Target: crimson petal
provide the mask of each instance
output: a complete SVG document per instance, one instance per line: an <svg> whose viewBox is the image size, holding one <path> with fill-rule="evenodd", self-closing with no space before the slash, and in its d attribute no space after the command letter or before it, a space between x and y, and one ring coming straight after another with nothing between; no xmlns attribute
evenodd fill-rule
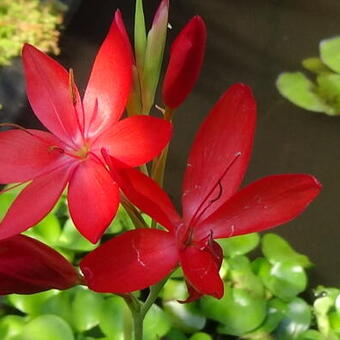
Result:
<svg viewBox="0 0 340 340"><path fill-rule="evenodd" d="M141 210L150 216L163 226L171 231L175 229L175 225L181 220L166 192L159 187L157 183L147 176L134 169L123 169L118 174L120 178L119 183L120 186L129 200Z"/></svg>
<svg viewBox="0 0 340 340"><path fill-rule="evenodd" d="M27 236L19 235L0 241L0 295L10 294L14 293L21 294L31 294L51 289L55 289L64 290L78 284L80 280L76 271L70 263L62 256L51 248L40 242Z"/></svg>
<svg viewBox="0 0 340 340"><path fill-rule="evenodd" d="M11 237L20 233L35 225L49 213L60 197L67 183L72 169L72 165L66 165L34 179L29 185L22 190L10 207L7 213L0 224L0 240Z"/></svg>
<svg viewBox="0 0 340 340"><path fill-rule="evenodd" d="M175 240L171 234L167 232L155 229L139 229L126 232L108 241L84 257L80 263L80 267L84 275L86 282L90 289L98 292L119 293L126 293L146 288L156 283L165 277L176 267L178 260L178 255Z"/></svg>
<svg viewBox="0 0 340 340"><path fill-rule="evenodd" d="M128 166L133 167L143 164L149 161L159 154L163 148L167 145L170 139L172 131L172 125L168 122L162 119L148 116L133 116L120 121L112 126L109 131L101 135L96 141L93 147L100 150L103 148L113 157Z"/></svg>
<svg viewBox="0 0 340 340"><path fill-rule="evenodd" d="M121 21L117 22L117 17L111 25L109 32L100 48L95 60L86 90L83 101L85 113L85 130L88 137L96 136L104 129L112 126L113 123L119 119L125 107L130 90L132 67L131 48L128 43L126 37L121 30Z"/></svg>
<svg viewBox="0 0 340 340"><path fill-rule="evenodd" d="M220 299L223 296L224 290L223 282L219 275L220 261L212 252L207 249L202 249L196 246L189 246L180 252L180 260L184 275L190 286L192 286L193 290L187 301L191 301L192 297L199 298L199 294L206 295L210 295Z"/></svg>
<svg viewBox="0 0 340 340"><path fill-rule="evenodd" d="M115 215L119 204L119 192L118 187L104 166L90 159L80 163L71 177L68 192L68 199L70 214L73 221L76 227L83 236L93 243L97 242L111 222Z"/></svg>
<svg viewBox="0 0 340 340"><path fill-rule="evenodd" d="M23 49L23 60L27 89L28 98L35 114L45 127L67 144L69 142L77 143L81 137L81 126L82 112L79 94L74 85L70 89L70 78L68 73L61 65L41 51L30 45L26 44ZM73 99L77 105L77 109L75 110ZM75 97L72 99L72 92Z"/></svg>
<svg viewBox="0 0 340 340"><path fill-rule="evenodd" d="M64 158L62 154L56 150L52 150L60 143L52 134L37 130L8 130L0 133L0 147L1 151L0 156L0 183L6 184L9 183L24 182L36 177L52 168L57 166Z"/></svg>
<svg viewBox="0 0 340 340"><path fill-rule="evenodd" d="M236 194L213 214L206 219L195 231L195 239L200 239L212 232L214 238L224 238L254 232L265 230L290 221L305 210L305 209L315 198L321 190L321 186L315 177L302 174L293 174L289 175L278 175L265 177L251 184Z"/></svg>
<svg viewBox="0 0 340 340"><path fill-rule="evenodd" d="M250 88L242 84L236 84L227 90L217 103L203 123L196 137L191 150L184 178L182 199L184 220L189 224L196 223L212 213L236 192L242 180L249 161L253 140L256 116L256 104Z"/></svg>

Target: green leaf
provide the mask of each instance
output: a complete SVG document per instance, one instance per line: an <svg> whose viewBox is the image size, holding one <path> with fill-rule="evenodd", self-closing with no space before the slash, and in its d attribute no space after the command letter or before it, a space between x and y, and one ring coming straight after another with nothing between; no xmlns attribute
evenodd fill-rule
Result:
<svg viewBox="0 0 340 340"><path fill-rule="evenodd" d="M275 339L282 340L291 340L298 339L300 335L304 332L310 327L312 316L311 311L311 307L303 300L299 298L294 298L288 305L287 312L285 318L281 322L275 334L276 335Z"/></svg>
<svg viewBox="0 0 340 340"><path fill-rule="evenodd" d="M144 320L143 335L143 340L156 340L160 339L170 330L171 326L168 316L160 307L155 304L153 304L150 309L147 313Z"/></svg>
<svg viewBox="0 0 340 340"><path fill-rule="evenodd" d="M338 36L332 38L320 41L320 56L323 63L336 72L340 73L340 37Z"/></svg>
<svg viewBox="0 0 340 340"><path fill-rule="evenodd" d="M294 262L288 260L284 262L278 262L272 265L268 262L263 262L260 269L259 274L265 286L276 296L286 301L290 300L306 289L307 283L307 277L303 267L299 266Z"/></svg>
<svg viewBox="0 0 340 340"><path fill-rule="evenodd" d="M296 264L306 268L310 267L312 264L307 256L304 255L297 252L291 247L287 241L278 235L271 233L267 233L262 238L262 251L265 256L271 264L274 264L287 261L291 261L296 263Z"/></svg>
<svg viewBox="0 0 340 340"><path fill-rule="evenodd" d="M239 336L246 334L258 327L264 320L266 316L266 303L265 299L256 297L246 290L225 286L225 293L222 299L218 300L208 296L204 296L200 301L201 308L206 317L210 318L221 323L221 324L218 328L218 332L224 334Z"/></svg>
<svg viewBox="0 0 340 340"><path fill-rule="evenodd" d="M74 340L73 332L68 324L64 320L59 317L52 315L44 315L36 318L32 320L25 326L20 339L23 340Z"/></svg>
<svg viewBox="0 0 340 340"><path fill-rule="evenodd" d="M26 322L24 317L19 316L15 315L8 315L0 318L0 331L1 339L4 340L8 340L13 337L21 333L23 329Z"/></svg>
<svg viewBox="0 0 340 340"><path fill-rule="evenodd" d="M340 76L339 74L335 74L331 73L333 74L322 74L317 77L317 82L319 86L318 90L318 94L331 106L333 107L336 114L340 114Z"/></svg>
<svg viewBox="0 0 340 340"><path fill-rule="evenodd" d="M56 244L61 232L61 227L58 218L53 214L49 214L33 228L28 229L24 234L25 234L38 240L49 245L53 246Z"/></svg>
<svg viewBox="0 0 340 340"><path fill-rule="evenodd" d="M134 229L134 225L125 209L124 209L122 205L120 205L118 209L118 211L114 219L107 230L106 229L106 233L113 234L119 233L124 230L130 230Z"/></svg>
<svg viewBox="0 0 340 340"><path fill-rule="evenodd" d="M72 311L75 328L80 332L88 330L98 325L102 314L104 301L102 295L91 291L86 288L82 287L77 287L77 288L72 306Z"/></svg>
<svg viewBox="0 0 340 340"><path fill-rule="evenodd" d="M187 296L187 291L186 284L182 281L175 280L169 279L165 285L163 289L162 297L164 309L169 316L174 326L185 332L191 333L202 329L205 325L206 319L200 312L198 308L196 303L182 304L176 300L185 300Z"/></svg>
<svg viewBox="0 0 340 340"><path fill-rule="evenodd" d="M330 71L330 69L322 62L320 58L316 57L310 57L312 58L307 58L302 61L302 64L305 69L311 72L318 74L325 73L329 73Z"/></svg>
<svg viewBox="0 0 340 340"><path fill-rule="evenodd" d="M201 332L197 332L199 333L196 333L189 338L189 340L213 340L213 339L209 334Z"/></svg>
<svg viewBox="0 0 340 340"><path fill-rule="evenodd" d="M247 335L247 338L254 339L262 339L270 338L270 334L277 328L279 324L285 316L287 311L287 304L281 300L277 298L272 298L268 303L267 311L267 315L263 323L254 331Z"/></svg>
<svg viewBox="0 0 340 340"><path fill-rule="evenodd" d="M171 340L188 340L188 339L183 332L175 328L173 328L167 333L166 338L166 339Z"/></svg>
<svg viewBox="0 0 340 340"><path fill-rule="evenodd" d="M248 253L257 247L259 243L260 239L259 234L257 233L253 233L249 234L222 239L217 240L217 241L221 246L223 248L224 254L226 256L231 257L239 255L243 255Z"/></svg>
<svg viewBox="0 0 340 340"><path fill-rule="evenodd" d="M102 313L100 317L100 321L99 326L103 333L111 340L122 340L129 339L133 336L130 331L133 327L131 313L127 306L125 302L121 297L117 296L113 296L105 301L102 309Z"/></svg>
<svg viewBox="0 0 340 340"><path fill-rule="evenodd" d="M307 331L301 334L298 338L298 340L330 340L332 339L323 337L321 333L315 330L307 330ZM334 339L332 340L336 340L338 339Z"/></svg>
<svg viewBox="0 0 340 340"><path fill-rule="evenodd" d="M57 294L59 293L56 289L30 295L22 295L16 294L8 295L7 298L11 305L20 311L27 314L31 316L39 315L41 313L43 305L47 300Z"/></svg>
<svg viewBox="0 0 340 340"><path fill-rule="evenodd" d="M335 115L334 109L325 103L321 97L317 94L317 90L316 85L307 78L304 74L300 72L296 72L292 73L287 72L279 75L276 84L278 90L281 95L296 105L307 110L315 112L323 112L330 115Z"/></svg>
<svg viewBox="0 0 340 340"><path fill-rule="evenodd" d="M57 243L59 247L68 249L68 250L84 252L86 251L90 251L96 248L98 244L93 244L83 237L79 232L74 225L72 220L68 219L65 224L62 232Z"/></svg>

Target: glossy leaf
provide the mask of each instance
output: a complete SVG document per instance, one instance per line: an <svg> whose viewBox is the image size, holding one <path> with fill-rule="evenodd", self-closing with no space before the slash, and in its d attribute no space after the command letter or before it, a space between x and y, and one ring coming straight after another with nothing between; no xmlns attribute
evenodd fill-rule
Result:
<svg viewBox="0 0 340 340"><path fill-rule="evenodd" d="M21 336L21 340L74 340L74 336L72 331L69 325L62 319L56 316L52 315L44 315L36 318L27 323Z"/></svg>
<svg viewBox="0 0 340 340"><path fill-rule="evenodd" d="M340 46L340 38L339 36L335 36L335 37L321 41L320 44L320 56L322 61L330 68L336 72L340 73L340 56L339 52Z"/></svg>
<svg viewBox="0 0 340 340"><path fill-rule="evenodd" d="M224 255L226 257L231 257L246 254L255 249L258 245L260 241L260 236L256 233L249 234L222 239L217 240L223 249Z"/></svg>
<svg viewBox="0 0 340 340"><path fill-rule="evenodd" d="M170 330L171 326L168 315L158 306L155 304L153 304L147 314L144 320L143 335L143 340L156 340L160 339Z"/></svg>
<svg viewBox="0 0 340 340"><path fill-rule="evenodd" d="M276 332L275 333L275 337L279 340L291 340L298 339L310 326L312 318L311 309L309 305L303 300L299 298L294 298L288 305L286 316L281 322Z"/></svg>
<svg viewBox="0 0 340 340"><path fill-rule="evenodd" d="M301 254L295 251L290 245L287 241L278 235L272 233L268 233L262 236L262 251L266 258L273 264L280 262L291 261L305 268L309 268L312 264L306 255Z"/></svg>
<svg viewBox="0 0 340 340"><path fill-rule="evenodd" d="M0 333L2 337L2 340L10 340L17 335L21 334L25 325L26 321L24 317L16 315L6 315L1 317L0 322Z"/></svg>
<svg viewBox="0 0 340 340"><path fill-rule="evenodd" d="M316 85L307 78L303 73L299 72L289 73L287 72L280 75L277 80L276 85L281 95L290 101L294 104L302 108L315 112L324 112L330 115L335 115L334 109L330 106L317 94L317 90Z"/></svg>
<svg viewBox="0 0 340 340"><path fill-rule="evenodd" d="M188 339L191 340L213 340L213 339L209 334L201 332L199 332L194 334Z"/></svg>

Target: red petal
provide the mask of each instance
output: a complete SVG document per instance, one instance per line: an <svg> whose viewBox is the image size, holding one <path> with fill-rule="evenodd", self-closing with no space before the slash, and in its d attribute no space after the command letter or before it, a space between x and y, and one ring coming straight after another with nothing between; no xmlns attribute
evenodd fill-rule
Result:
<svg viewBox="0 0 340 340"><path fill-rule="evenodd" d="M35 225L47 215L55 205L62 193L67 183L72 166L69 166L56 169L42 176L36 178L25 188L21 192L11 206L0 224L0 239L3 239L11 237L20 233Z"/></svg>
<svg viewBox="0 0 340 340"><path fill-rule="evenodd" d="M79 283L79 278L77 272L69 262L62 256L51 248L36 240L22 235L18 235L9 239L0 241L0 295L16 293L21 294L31 294L51 289L57 289L62 290L67 289Z"/></svg>
<svg viewBox="0 0 340 340"><path fill-rule="evenodd" d="M92 160L81 162L71 177L68 192L68 200L70 213L73 221L76 227L83 236L93 243L98 241L113 219L117 210L119 202L119 198L118 187L104 166Z"/></svg>
<svg viewBox="0 0 340 340"><path fill-rule="evenodd" d="M242 84L236 84L226 91L205 120L197 134L190 153L184 179L182 200L183 204L183 213L185 221L190 224L196 223L212 213L226 201L229 197L235 193L242 180L248 164L253 141L256 116L256 105L250 88Z"/></svg>
<svg viewBox="0 0 340 340"><path fill-rule="evenodd" d="M1 151L0 156L0 183L7 184L7 183L24 182L38 176L52 167L56 167L58 162L64 159L63 155L57 150L53 150L53 146L58 146L59 142L54 136L49 133L37 130L28 130L24 131L20 130L8 130L0 133L0 147Z"/></svg>
<svg viewBox="0 0 340 340"><path fill-rule="evenodd" d="M290 221L305 210L305 209L314 199L319 194L321 187L319 182L312 176L300 174L293 174L291 175L283 175L269 176L259 180L251 184L236 194L212 215L208 217L196 231L195 239L199 239L212 232L214 238L224 238L249 233L265 230Z"/></svg>
<svg viewBox="0 0 340 340"><path fill-rule="evenodd" d="M175 240L171 234L167 232L155 229L139 229L126 232L116 237L105 243L83 258L80 264L80 267L84 275L89 288L97 292L126 293L146 288L154 284L168 275L176 266L178 261L178 257Z"/></svg>
<svg viewBox="0 0 340 340"><path fill-rule="evenodd" d="M112 126L109 131L100 136L95 143L93 149L98 149L99 152L103 147L107 152L107 153L116 159L125 164L132 167L138 166L149 161L159 154L163 148L167 145L170 139L172 131L172 125L168 122L162 119L148 116L134 116L120 121Z"/></svg>
<svg viewBox="0 0 340 340"><path fill-rule="evenodd" d="M40 121L55 135L66 143L78 142L81 137L80 130L80 121L82 117L80 98L77 89L73 87L74 93L77 103L78 110L75 110L72 98L72 92L70 88L69 78L69 74L61 65L51 58L31 45L26 44L23 49L23 60L27 89L27 95L34 112Z"/></svg>
<svg viewBox="0 0 340 340"><path fill-rule="evenodd" d="M220 299L223 295L224 289L223 282L219 275L220 261L216 260L216 256L207 249L201 249L195 246L187 246L180 254L180 260L184 275L189 284L196 291L195 295L196 297L197 293L204 295L210 295Z"/></svg>
<svg viewBox="0 0 340 340"><path fill-rule="evenodd" d="M86 118L85 126L85 130L89 136L98 135L98 133L104 129L110 128L113 123L119 119L125 107L130 90L132 67L132 61L130 47L121 31L121 26L118 26L116 21L114 20L108 33L96 57L83 101Z"/></svg>
<svg viewBox="0 0 340 340"><path fill-rule="evenodd" d="M162 94L164 103L169 107L174 108L178 107L192 90L198 78L201 68L204 56L206 39L206 28L204 22L201 17L196 16L190 20L176 38L171 47L170 58L163 85Z"/></svg>
<svg viewBox="0 0 340 340"><path fill-rule="evenodd" d="M122 189L129 200L141 210L150 216L169 230L174 230L175 226L180 220L180 218L166 192L160 188L158 184L147 176L134 169L124 169L119 172L119 184Z"/></svg>

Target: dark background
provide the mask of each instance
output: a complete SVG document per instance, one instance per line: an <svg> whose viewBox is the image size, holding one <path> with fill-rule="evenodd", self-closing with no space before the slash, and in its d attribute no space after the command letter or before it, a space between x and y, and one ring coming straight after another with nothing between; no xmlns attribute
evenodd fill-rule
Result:
<svg viewBox="0 0 340 340"><path fill-rule="evenodd" d="M319 284L339 286L340 260L340 159L340 118L307 112L291 104L280 96L274 85L279 72L301 70L300 61L304 58L318 55L319 40L340 34L340 1L333 0L171 0L170 21L173 28L168 34L171 42L180 29L193 15L198 14L204 18L208 29L208 41L205 61L200 79L193 92L176 114L175 121L175 134L168 162L166 187L175 201L179 202L182 176L189 148L195 132L203 118L224 90L234 82L244 82L253 88L258 104L258 120L254 151L245 183L270 174L302 172L316 175L323 185L322 193L303 215L292 222L275 230L289 240L297 250L307 254L317 266L311 270L312 286ZM71 19L61 38L62 53L58 58L65 66L74 68L75 73L80 89L84 89L93 58L108 29L115 9L121 8L127 26L132 31L134 0L83 0L78 10ZM20 122L28 127L36 127L38 123L29 108L25 107L22 111ZM144 0L145 12L149 23L159 0Z"/></svg>

